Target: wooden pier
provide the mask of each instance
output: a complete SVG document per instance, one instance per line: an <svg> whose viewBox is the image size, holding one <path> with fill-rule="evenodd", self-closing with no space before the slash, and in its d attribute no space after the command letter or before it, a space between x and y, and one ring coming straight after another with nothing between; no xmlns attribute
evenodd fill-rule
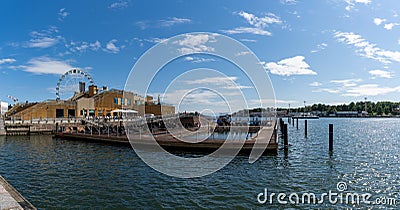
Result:
<svg viewBox="0 0 400 210"><path fill-rule="evenodd" d="M156 142L167 151L188 152L212 152L218 149L225 143L227 150L231 149L235 149L242 145L243 145L240 150L240 154L250 154L253 149L265 149L261 146L267 145L266 149L262 152L265 154L277 154L278 145L277 126L276 126L261 127L257 133L253 138L246 140L233 140L215 139L209 138L200 142L190 143L187 141L181 141L169 133L154 135ZM73 132L60 132L55 134L55 136L62 139L86 141L91 142L102 142L109 143L130 145L131 143L136 145L140 148L152 147L154 143L151 139L151 135L146 135L136 134L137 136L130 134L130 139L134 139L130 143L126 135L117 136L115 135L111 135L85 134Z"/></svg>

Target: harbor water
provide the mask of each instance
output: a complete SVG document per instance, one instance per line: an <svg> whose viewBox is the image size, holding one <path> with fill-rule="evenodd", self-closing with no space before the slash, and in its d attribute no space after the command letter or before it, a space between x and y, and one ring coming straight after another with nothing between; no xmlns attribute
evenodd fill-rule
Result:
<svg viewBox="0 0 400 210"><path fill-rule="evenodd" d="M279 150L278 155L264 156L251 165L247 156L239 156L224 168L213 174L201 178L185 179L170 177L153 170L138 158L132 148L125 146L54 139L50 136L0 137L0 174L38 209L89 208L103 209L118 208L143 209L162 209L167 208L200 209L204 208L221 209L266 209L343 208L361 209L366 208L390 208L397 209L400 204L400 171L400 119L366 119L356 118L351 119L323 118L316 120L308 120L308 136L304 137L304 120L299 120L299 129L289 124L289 151ZM319 196L330 191L344 193L349 192L361 194L369 193L373 196L369 200L376 204L338 202L334 203L326 199L322 202L313 204L303 203L291 204L286 196L286 204L279 203L275 195L272 203L268 202L260 203L257 198L259 193L274 193L296 194L313 193ZM328 127L330 123L334 124L334 153L328 154ZM399 204L381 204L384 198L394 199ZM345 184L339 191L339 184Z"/></svg>

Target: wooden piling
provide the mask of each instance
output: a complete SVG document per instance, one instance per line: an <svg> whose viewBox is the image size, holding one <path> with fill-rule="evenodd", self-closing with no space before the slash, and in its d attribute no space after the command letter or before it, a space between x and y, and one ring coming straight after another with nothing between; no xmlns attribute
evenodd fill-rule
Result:
<svg viewBox="0 0 400 210"><path fill-rule="evenodd" d="M284 128L283 126L284 130L283 128L284 132L283 138L284 140L284 147L287 148L288 146L288 128L287 124L284 124Z"/></svg>
<svg viewBox="0 0 400 210"><path fill-rule="evenodd" d="M329 152L333 152L333 124L329 124Z"/></svg>
<svg viewBox="0 0 400 210"><path fill-rule="evenodd" d="M296 118L296 123L297 131L299 129L298 126L298 118Z"/></svg>
<svg viewBox="0 0 400 210"><path fill-rule="evenodd" d="M305 120L305 137L307 137L307 120Z"/></svg>

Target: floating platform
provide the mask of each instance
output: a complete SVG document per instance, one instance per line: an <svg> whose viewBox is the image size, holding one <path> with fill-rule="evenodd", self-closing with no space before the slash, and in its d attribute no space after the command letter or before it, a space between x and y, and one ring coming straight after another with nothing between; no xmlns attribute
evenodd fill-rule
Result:
<svg viewBox="0 0 400 210"><path fill-rule="evenodd" d="M29 210L36 210L36 208L26 199L13 187L1 176L0 177L0 209L5 209L10 210L8 209L19 210L24 210L22 209Z"/></svg>
<svg viewBox="0 0 400 210"><path fill-rule="evenodd" d="M154 135L154 138L158 144L166 150L172 152L187 152L192 153L205 152L209 153L217 150L225 143L227 144L225 148L226 150L235 149L241 146L240 152L238 153L248 155L254 150L262 150L263 154L276 154L278 149L278 145L277 126L273 127L261 127L257 134L253 138L246 140L233 140L215 139L209 138L199 142L191 143L179 140L170 134L164 134ZM137 139L134 135L130 135L131 139L136 139L131 142L130 143L126 135L118 136L99 135L93 134L67 133L56 133L55 136L62 139L71 140L75 140L93 142L103 142L107 143L131 145L131 143L136 145L140 148L151 148L154 143L150 135L136 135ZM267 145L264 151L265 144Z"/></svg>

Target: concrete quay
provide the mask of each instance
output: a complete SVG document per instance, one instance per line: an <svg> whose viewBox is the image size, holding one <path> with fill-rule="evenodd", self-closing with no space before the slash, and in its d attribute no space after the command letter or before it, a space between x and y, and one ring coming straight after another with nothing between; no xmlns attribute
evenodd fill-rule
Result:
<svg viewBox="0 0 400 210"><path fill-rule="evenodd" d="M36 210L36 208L27 200L12 186L1 176L0 177L0 209L3 210L24 210L22 209L29 210Z"/></svg>

